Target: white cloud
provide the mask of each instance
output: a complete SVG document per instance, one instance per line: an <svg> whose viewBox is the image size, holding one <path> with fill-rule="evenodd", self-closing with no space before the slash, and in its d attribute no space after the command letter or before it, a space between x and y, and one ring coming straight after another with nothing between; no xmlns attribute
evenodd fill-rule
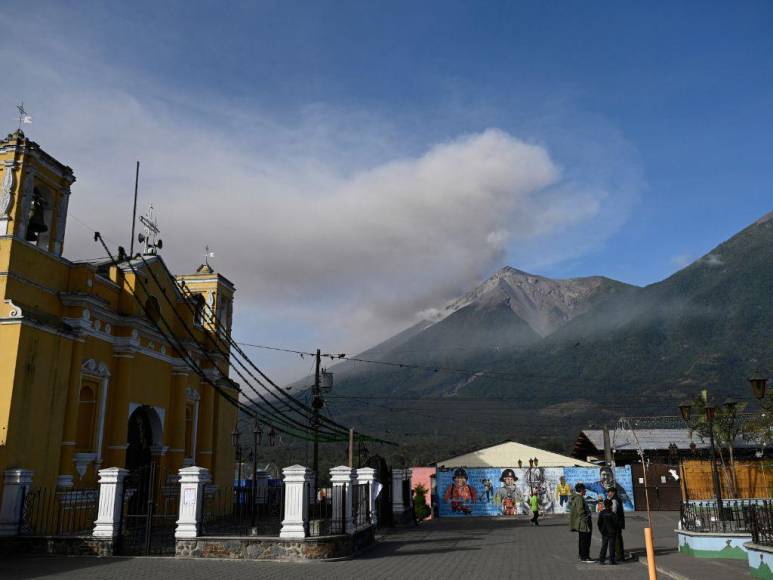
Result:
<svg viewBox="0 0 773 580"><path fill-rule="evenodd" d="M27 133L51 154L73 167L77 177L70 206L71 215L102 231L107 239L127 246L135 159L141 159L141 210L152 200L157 210L165 246L163 254L175 271L193 271L206 243L217 251L213 265L238 285L237 335L255 340L295 341L288 328L298 329L297 336L312 336L337 349L362 349L415 321L417 313L430 311L464 292L522 248L530 248L535 263L549 264L577 255L609 234L625 218L628 196L592 179L570 179L545 146L492 128L437 142L416 153L415 143L404 146L401 131L377 115L316 105L302 111L301 120L290 125L261 110L240 108L218 96L180 94L172 87L158 85L102 61L94 53L43 34L47 41L40 50L26 43L6 43L0 52L3 62L14 62L16 83L36 121ZM87 229L70 219L65 253L72 258L98 255ZM12 95L0 96L0 109L13 110ZM269 330L251 327L259 319Z"/></svg>
<svg viewBox="0 0 773 580"><path fill-rule="evenodd" d="M671 257L670 261L672 265L680 269L681 269L689 265L692 261L692 257L688 254L679 254Z"/></svg>

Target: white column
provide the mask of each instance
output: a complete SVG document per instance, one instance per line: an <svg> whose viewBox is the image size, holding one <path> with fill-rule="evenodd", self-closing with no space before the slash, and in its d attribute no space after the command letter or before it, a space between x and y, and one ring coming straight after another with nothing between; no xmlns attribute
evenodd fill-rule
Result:
<svg viewBox="0 0 773 580"><path fill-rule="evenodd" d="M199 533L201 521L205 486L211 482L211 477L208 469L196 466L179 469L180 487L179 518L175 532L175 538L197 538Z"/></svg>
<svg viewBox="0 0 773 580"><path fill-rule="evenodd" d="M340 466L330 469L333 496L332 500L333 522L333 533L354 533L354 523L352 515L352 487L355 480L354 470L347 466ZM343 514L343 529L341 529L341 518Z"/></svg>
<svg viewBox="0 0 773 580"><path fill-rule="evenodd" d="M403 496L403 490L402 483L404 476L404 469L392 469L392 511L396 514L402 514L405 510Z"/></svg>
<svg viewBox="0 0 773 580"><path fill-rule="evenodd" d="M93 533L94 537L118 537L120 530L123 502L124 479L130 473L126 469L114 467L99 470L99 495L98 514Z"/></svg>
<svg viewBox="0 0 773 580"><path fill-rule="evenodd" d="M356 472L358 484L368 484L369 496L369 500L368 504L370 512L370 523L375 526L377 523L376 500L378 491L375 475L376 470L368 467L358 468Z"/></svg>
<svg viewBox="0 0 773 580"><path fill-rule="evenodd" d="M308 534L308 514L309 498L307 490L311 481L311 470L301 465L293 465L282 470L284 485L284 517L280 534L281 538L305 538Z"/></svg>
<svg viewBox="0 0 773 580"><path fill-rule="evenodd" d="M9 469L4 472L4 484L0 506L0 536L10 536L17 535L21 524L23 513L24 500L31 486L33 472L30 470L18 468L14 469Z"/></svg>

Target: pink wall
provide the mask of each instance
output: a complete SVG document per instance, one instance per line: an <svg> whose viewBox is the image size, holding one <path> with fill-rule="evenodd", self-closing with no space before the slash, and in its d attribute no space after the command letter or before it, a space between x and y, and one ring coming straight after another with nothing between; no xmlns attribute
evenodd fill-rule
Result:
<svg viewBox="0 0 773 580"><path fill-rule="evenodd" d="M427 490L426 499L428 506L432 507L432 488L436 471L436 467L412 467L412 484L413 490L419 484L423 485Z"/></svg>

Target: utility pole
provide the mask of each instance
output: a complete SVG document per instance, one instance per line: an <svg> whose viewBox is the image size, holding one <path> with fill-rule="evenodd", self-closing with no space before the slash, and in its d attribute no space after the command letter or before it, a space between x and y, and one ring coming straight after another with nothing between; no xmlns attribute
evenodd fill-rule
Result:
<svg viewBox="0 0 773 580"><path fill-rule="evenodd" d="M350 427L349 434L349 448L348 465L350 469L353 467L353 456L354 434L354 429Z"/></svg>
<svg viewBox="0 0 773 580"><path fill-rule="evenodd" d="M320 411L324 404L324 402L321 396L320 379L321 351L317 348L315 360L315 377L312 395L312 407L313 411L312 420L312 425L314 441L313 446L313 467L315 482L315 491L317 490L319 480L318 476L319 466L319 419Z"/></svg>
<svg viewBox="0 0 773 580"><path fill-rule="evenodd" d="M609 428L605 425L603 428L603 442L604 446L605 462L607 466L611 468L613 465L613 457L611 447Z"/></svg>

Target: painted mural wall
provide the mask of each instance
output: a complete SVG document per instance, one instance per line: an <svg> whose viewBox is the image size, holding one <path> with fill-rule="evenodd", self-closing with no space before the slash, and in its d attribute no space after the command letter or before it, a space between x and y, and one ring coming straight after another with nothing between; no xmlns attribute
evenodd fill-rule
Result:
<svg viewBox="0 0 773 580"><path fill-rule="evenodd" d="M538 493L541 513L565 513L568 509L568 499L576 483L583 482L587 489L586 500L595 512L597 499L606 497L606 489L615 483L626 510L634 510L631 470L629 466L614 468L614 474L610 468L558 467L500 468L453 468L437 470L436 480L438 515L442 517L469 516L504 516L531 515L528 500L532 489Z"/></svg>

